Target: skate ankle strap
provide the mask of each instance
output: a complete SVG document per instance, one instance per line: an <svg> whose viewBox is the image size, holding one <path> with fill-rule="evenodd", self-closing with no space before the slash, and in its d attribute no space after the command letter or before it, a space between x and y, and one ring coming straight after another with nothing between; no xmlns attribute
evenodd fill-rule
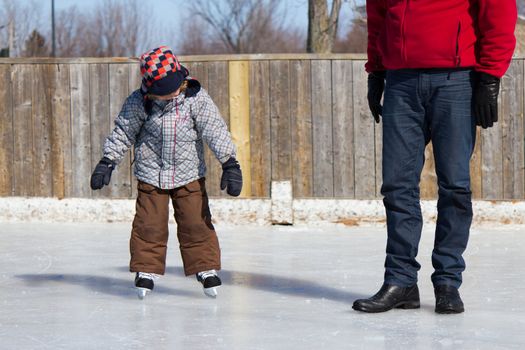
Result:
<svg viewBox="0 0 525 350"><path fill-rule="evenodd" d="M198 273L197 275L204 280L205 279L209 277L216 276L217 276L217 274L215 270L209 270L207 271L203 271Z"/></svg>
<svg viewBox="0 0 525 350"><path fill-rule="evenodd" d="M138 272L138 278L144 278L152 280L157 279L160 277L159 275L152 273Z"/></svg>

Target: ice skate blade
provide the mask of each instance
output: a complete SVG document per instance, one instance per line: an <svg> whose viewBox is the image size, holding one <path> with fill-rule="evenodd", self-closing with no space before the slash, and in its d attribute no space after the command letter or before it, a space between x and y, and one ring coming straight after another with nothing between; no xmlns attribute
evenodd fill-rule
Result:
<svg viewBox="0 0 525 350"><path fill-rule="evenodd" d="M146 295L150 292L150 290L146 288L138 288L137 286L137 295L140 300L143 300Z"/></svg>
<svg viewBox="0 0 525 350"><path fill-rule="evenodd" d="M203 288L205 295L211 298L216 298L217 294L217 288L220 288L218 287L212 287L210 288Z"/></svg>

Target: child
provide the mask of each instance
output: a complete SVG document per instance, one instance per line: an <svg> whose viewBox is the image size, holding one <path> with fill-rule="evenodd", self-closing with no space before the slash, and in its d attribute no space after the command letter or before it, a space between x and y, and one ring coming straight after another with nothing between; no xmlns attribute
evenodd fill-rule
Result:
<svg viewBox="0 0 525 350"><path fill-rule="evenodd" d="M134 144L134 173L138 180L138 195L130 242L130 271L136 273L135 282L141 300L154 286L154 278L164 274L168 235L169 203L170 197L174 208L179 243L186 276L196 274L197 280L202 283L206 295L215 297L221 282L216 272L220 267L220 246L211 220L204 178L206 170L203 154L203 139L222 164L221 189L233 196L239 196L242 186L242 176L239 164L235 158L236 152L226 125L213 101L197 80L190 78L187 69L181 65L168 47L162 46L144 54L140 58L142 85L127 98L115 122L115 127L104 143L103 157L95 168L91 178L91 188L95 190L109 184L111 173L130 147Z"/></svg>

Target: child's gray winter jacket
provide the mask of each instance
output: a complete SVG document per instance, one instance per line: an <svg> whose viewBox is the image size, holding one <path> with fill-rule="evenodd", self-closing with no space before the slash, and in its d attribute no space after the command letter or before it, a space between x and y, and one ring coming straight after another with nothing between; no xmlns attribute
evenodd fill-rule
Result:
<svg viewBox="0 0 525 350"><path fill-rule="evenodd" d="M169 102L165 101L155 101L152 114L148 116L145 112L143 105L143 97L139 89L132 93L125 101L121 111L115 121L115 127L104 143L104 156L118 164L123 158L127 150L134 144L134 172L137 179L162 189L173 189L187 184L205 176L206 170L203 151L203 139L222 164L237 153L226 125L220 114L218 109L206 91L201 88L199 92L192 97L188 97L183 93Z"/></svg>

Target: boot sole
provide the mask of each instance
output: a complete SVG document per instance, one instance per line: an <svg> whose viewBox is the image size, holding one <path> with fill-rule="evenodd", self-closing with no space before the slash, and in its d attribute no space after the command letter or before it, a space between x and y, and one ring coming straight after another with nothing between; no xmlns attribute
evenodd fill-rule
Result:
<svg viewBox="0 0 525 350"><path fill-rule="evenodd" d="M463 313L464 311L464 309L458 309L460 310L452 309L445 309L441 310L435 309L435 312L438 314L456 314Z"/></svg>
<svg viewBox="0 0 525 350"><path fill-rule="evenodd" d="M409 301L407 302L401 302L396 304L389 308L383 309L373 310L365 308L358 308L352 307L354 310L369 313L378 313L385 312L391 310L395 308L408 310L409 309L416 309L420 308L420 302L418 301Z"/></svg>

